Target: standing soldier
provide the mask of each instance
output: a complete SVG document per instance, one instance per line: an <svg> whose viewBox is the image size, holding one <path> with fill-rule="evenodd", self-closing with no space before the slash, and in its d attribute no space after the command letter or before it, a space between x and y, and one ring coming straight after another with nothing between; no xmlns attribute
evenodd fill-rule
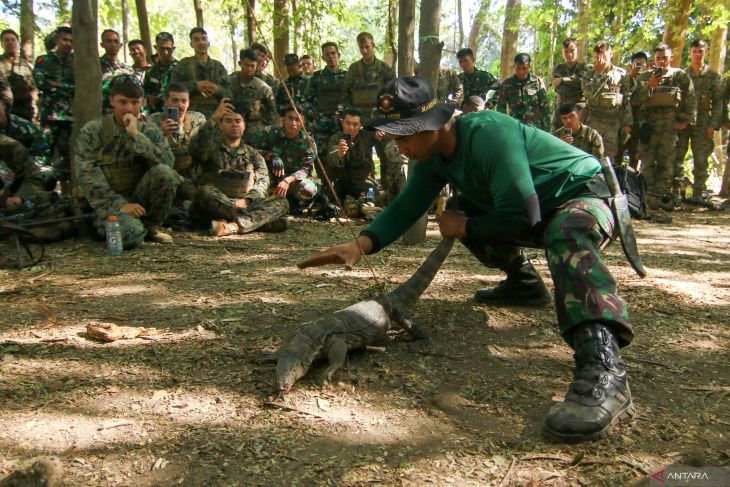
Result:
<svg viewBox="0 0 730 487"><path fill-rule="evenodd" d="M255 75L258 78L266 82L271 88L274 94L278 93L279 83L275 76L265 72L266 69L270 61L270 51L262 44L258 43L254 43L249 47L256 52L258 61L257 71Z"/></svg>
<svg viewBox="0 0 730 487"><path fill-rule="evenodd" d="M612 50L610 44L605 41L599 41L593 48L595 55L595 62L592 68L586 71L583 80L583 91L586 101L586 110L585 121L594 129L600 133L603 141L605 155L617 166L621 164L623 155L619 152L619 148L623 147L620 132L627 136L631 134L633 122L633 115L630 104L631 88L631 80L624 69L611 64L612 56Z"/></svg>
<svg viewBox="0 0 730 487"><path fill-rule="evenodd" d="M633 123L632 130L632 135L620 150L621 153L627 150L629 157L629 164L633 169L638 169L638 161L639 127L638 122L639 120L637 106L632 103L631 106ZM630 61L631 67L629 74L631 85L632 94L636 88L638 75L648 69L648 58L645 52L640 51L633 54Z"/></svg>
<svg viewBox="0 0 730 487"><path fill-rule="evenodd" d="M439 69L437 92L437 98L440 102L444 102L460 106L464 97L464 90L458 74L452 69L441 67Z"/></svg>
<svg viewBox="0 0 730 487"><path fill-rule="evenodd" d="M564 103L558 108L558 112L561 122L561 126L557 130L553 131L553 135L570 144L600 159L604 157L604 149L602 137L596 130L580 122L581 118L581 108L575 103Z"/></svg>
<svg viewBox="0 0 730 487"><path fill-rule="evenodd" d="M70 180L70 149L69 142L71 137L73 118L72 108L71 104L74 96L73 51L73 42L72 29L68 27L59 27L56 31L56 45L55 50L40 56L36 60L34 71L34 78L36 85L42 94L41 115L41 124L51 143L50 153L54 155L57 172L59 180L63 182Z"/></svg>
<svg viewBox="0 0 730 487"><path fill-rule="evenodd" d="M311 55L306 54L301 57L301 62L302 72L305 77L310 77L314 74L315 70L314 60Z"/></svg>
<svg viewBox="0 0 730 487"><path fill-rule="evenodd" d="M161 32L155 37L157 56L157 62L151 67L146 76L144 82L144 87L147 105L152 113L162 110L162 97L166 91L168 85L174 68L178 62L173 56L175 49L173 36L167 32Z"/></svg>
<svg viewBox="0 0 730 487"><path fill-rule="evenodd" d="M346 108L358 108L363 114L363 125L370 121L372 110L376 107L376 100L378 92L386 82L395 78L395 73L387 64L376 58L374 53L375 45L372 35L367 32L360 32L357 37L357 42L362 59L351 64L346 74L343 89L342 105Z"/></svg>
<svg viewBox="0 0 730 487"><path fill-rule="evenodd" d="M503 82L498 95L497 110L502 113L509 113L514 118L526 124L534 126L544 130L548 130L550 123L549 103L544 82L541 78L530 73L531 63L531 57L525 53L519 53L514 60L514 75Z"/></svg>
<svg viewBox="0 0 730 487"><path fill-rule="evenodd" d="M184 84L190 93L190 109L202 113L207 117L214 112L222 99L230 97L230 89L228 76L226 70L222 64L208 55L210 44L207 33L204 29L197 27L190 31L190 43L195 55L180 60L173 70L171 78L171 82Z"/></svg>
<svg viewBox="0 0 730 487"><path fill-rule="evenodd" d="M242 49L239 53L239 64L241 71L232 73L229 78L232 92L232 102L236 112L244 115L246 120L246 129L244 137L245 144L251 145L255 139L255 135L265 127L275 123L275 104L273 92L268 84L255 76L258 63L256 52L252 49Z"/></svg>
<svg viewBox="0 0 730 487"><path fill-rule="evenodd" d="M459 65L462 71L458 76L463 88L463 98L466 99L472 96L478 96L487 102L489 107L494 106L489 101L496 93L499 88L499 82L495 76L488 72L483 70L477 69L475 63L475 57L471 48L462 48L457 53L457 57Z"/></svg>
<svg viewBox="0 0 730 487"><path fill-rule="evenodd" d="M296 112L303 114L303 110L300 106L294 107L289 106L278 113L282 118L282 127L268 127L256 135L254 146L267 162L270 169L272 185L272 194L278 196L286 196L289 202L289 209L291 214L301 214L303 207L313 199L317 192L316 184L310 179L316 152L316 145L312 139L306 135L301 121Z"/></svg>
<svg viewBox="0 0 730 487"><path fill-rule="evenodd" d="M20 55L20 46L18 34L10 28L0 32L0 39L4 52L0 59L4 68L13 97L12 114L33 121L36 109L37 91L33 78L33 66Z"/></svg>
<svg viewBox="0 0 730 487"><path fill-rule="evenodd" d="M132 70L133 70L141 86L144 86L145 78L151 67L147 59L147 52L143 42L137 38L128 42L128 47L130 56L133 60Z"/></svg>
<svg viewBox="0 0 730 487"><path fill-rule="evenodd" d="M284 63L286 67L288 76L280 86L276 95L277 110L280 112L291 106L290 96L296 106L303 106L304 98L304 93L306 89L308 80L302 74L302 67L298 54L287 54L284 58Z"/></svg>
<svg viewBox="0 0 730 487"><path fill-rule="evenodd" d="M101 35L101 46L106 52L100 57L103 104L103 114L112 109L109 99L110 95L110 87L112 79L117 75L122 74L127 74L134 75L134 71L131 67L119 60L119 53L122 47L119 34L115 30L109 29L105 29Z"/></svg>
<svg viewBox="0 0 730 487"><path fill-rule="evenodd" d="M654 69L640 74L637 79L637 85L632 96L632 103L639 108L639 139L639 157L643 163L641 169L647 184L647 204L652 210L660 209L671 211L674 207L674 198L680 186L677 182L683 180L683 175L675 171L677 132L695 124L696 116L696 97L691 77L681 69L671 67L672 48L665 44L660 44L654 51Z"/></svg>
<svg viewBox="0 0 730 487"><path fill-rule="evenodd" d="M110 86L110 99L113 109L111 113L91 121L81 129L75 147L75 170L81 191L95 213L94 224L101 235L105 235L105 224L108 216L117 214L121 229L123 245L125 249L137 247L145 239L158 243L172 243L172 237L160 229L172 207L180 177L172 168L173 156L166 139L154 124L139 121L145 93L133 77L121 76L114 79Z"/></svg>
<svg viewBox="0 0 730 487"><path fill-rule="evenodd" d="M696 122L679 131L678 138L675 171L676 176L683 174L684 159L689 145L691 143L693 158L693 184L692 201L698 202L702 200L703 193L706 189L706 181L708 177L708 160L714 148L714 132L720 129L722 120L723 83L718 73L714 72L704 62L707 51L707 42L703 40L692 41L690 55L691 65L684 71L691 77L697 100L697 115Z"/></svg>
<svg viewBox="0 0 730 487"><path fill-rule="evenodd" d="M558 96L557 97L553 119L553 129L556 129L562 125L560 115L557 110L563 103L577 103L580 110L585 107L585 100L582 89L581 81L586 70L586 64L578 61L579 54L577 40L573 38L567 38L562 43L562 52L565 62L554 67L552 75L553 75L552 84Z"/></svg>
<svg viewBox="0 0 730 487"><path fill-rule="evenodd" d="M321 46L322 58L326 65L324 69L316 71L309 80L305 92L305 100L309 118L314 122L309 125L313 128L315 141L320 153L320 157L323 161L329 139L338 129L336 119L341 109L340 101L342 97L342 93L346 71L339 68L340 52L337 44L333 42L326 42Z"/></svg>
<svg viewBox="0 0 730 487"><path fill-rule="evenodd" d="M243 115L235 112L232 105L223 100L209 120L192 140L188 151L194 157L198 184L193 204L190 209L192 220L201 225L210 224L213 234L217 236L248 233L259 229L263 231L284 231L288 223L284 218L289 208L287 199L279 196L268 196L269 178L265 161L257 151L243 142L245 123Z"/></svg>

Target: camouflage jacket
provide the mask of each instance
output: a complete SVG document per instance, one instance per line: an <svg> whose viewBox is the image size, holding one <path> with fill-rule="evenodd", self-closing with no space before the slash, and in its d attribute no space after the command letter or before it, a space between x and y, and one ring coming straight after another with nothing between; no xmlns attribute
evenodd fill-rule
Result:
<svg viewBox="0 0 730 487"><path fill-rule="evenodd" d="M80 130L75 147L75 169L79 187L92 209L105 209L105 211L118 212L122 206L130 202L124 196L113 191L100 166L99 155L103 149L115 154L130 153L145 160L149 166L161 164L173 167L173 155L165 138L156 125L148 122L139 122L139 133L134 139L118 124L114 123L113 139L107 146L104 142L102 116L89 122Z"/></svg>
<svg viewBox="0 0 730 487"><path fill-rule="evenodd" d="M131 67L135 75L135 76L139 82L140 86L144 86L144 83L146 76L150 70L151 69L151 65L149 65L145 67L139 67L133 66Z"/></svg>
<svg viewBox="0 0 730 487"><path fill-rule="evenodd" d="M720 128L722 121L723 104L724 90L725 86L719 74L711 70L707 64L699 73L695 74L690 67L686 68L685 72L691 77L694 88L697 101L697 123L705 122L716 130Z"/></svg>
<svg viewBox="0 0 730 487"><path fill-rule="evenodd" d="M652 70L641 73L637 78L637 83L632 94L632 104L638 107L639 122L650 121L663 118L670 113L674 113L674 120L678 123L687 123L692 125L696 122L697 108L697 102L693 83L691 77L681 69L670 67L662 77L658 87L652 89L646 88L653 74ZM651 100L657 95L672 89L679 89L679 100L673 105L657 106L657 103Z"/></svg>
<svg viewBox="0 0 730 487"><path fill-rule="evenodd" d="M180 83L187 87L190 93L190 109L202 113L207 116L213 112L222 98L231 98L229 77L224 66L218 61L209 57L206 62L199 61L194 55L180 60L172 71L170 82ZM205 97L198 91L197 81L211 81L219 86L219 91L211 97Z"/></svg>
<svg viewBox="0 0 730 487"><path fill-rule="evenodd" d="M37 167L29 156L26 148L17 141L5 135L0 135L0 163L4 163L12 173L9 179L6 174L3 180L8 179L12 180L8 193L7 188L0 188L0 193L5 192L5 196L17 196L37 204L47 192L44 190L42 177Z"/></svg>
<svg viewBox="0 0 730 487"><path fill-rule="evenodd" d="M723 80L724 86L724 92L722 100L722 104L723 110L721 118L721 123L725 124L730 122L730 106L729 108L730 100L730 79Z"/></svg>
<svg viewBox="0 0 730 487"><path fill-rule="evenodd" d="M0 57L13 97L13 113L29 120L34 118L36 106L37 91L33 77L33 68L31 64L20 56L17 60L12 60L8 56L4 55Z"/></svg>
<svg viewBox="0 0 730 487"><path fill-rule="evenodd" d="M363 180L374 173L373 149L378 142L375 137L375 131L361 130L343 159L339 159L339 142L343 137L343 132L338 132L331 136L328 142L326 154L326 164L329 169L344 167L349 177L356 180ZM388 140L384 147L384 156L389 164L405 164L405 159L399 152L395 142Z"/></svg>
<svg viewBox="0 0 730 487"><path fill-rule="evenodd" d="M201 113L188 110L185 115L183 123L181 124L180 131L171 133L166 138L171 149L174 155L188 154L188 150L191 139L197 134L200 129L206 122L206 117ZM161 130L162 124L167 117L167 113L163 111L154 114L149 117L149 122L157 126Z"/></svg>
<svg viewBox="0 0 730 487"><path fill-rule="evenodd" d="M304 96L305 102L307 106L309 119L316 122L320 118L333 119L338 110L342 97L344 82L347 72L341 69L336 69L334 72L327 68L321 70L315 71L308 81Z"/></svg>
<svg viewBox="0 0 730 487"><path fill-rule="evenodd" d="M383 86L388 81L396 78L395 72L389 66L379 59L375 58L373 63L369 64L364 63L362 59L351 64L346 74L342 90L342 98L341 102L344 108L355 107L363 111L363 124L367 123L371 118L371 112L376 106L378 92Z"/></svg>
<svg viewBox="0 0 730 487"><path fill-rule="evenodd" d="M498 95L497 111L507 113L508 106L510 115L526 124L535 126L546 131L550 125L549 103L544 82L541 78L530 73L524 80L520 80L514 75L503 82Z"/></svg>
<svg viewBox="0 0 730 487"><path fill-rule="evenodd" d="M270 181L265 160L256 150L241 141L239 147L231 147L226 144L219 126L206 122L191 140L188 150L193 157L195 168L195 172L199 175L209 172L231 170L245 170L249 165L253 166L253 186L243 197L252 201L267 198Z"/></svg>
<svg viewBox="0 0 730 487"><path fill-rule="evenodd" d="M561 63L554 67L552 75L553 79L558 78L562 81L555 90L558 95L558 99L557 104L570 102L577 103L585 103L582 86L582 80L587 68L586 63L577 62L570 66L566 63Z"/></svg>
<svg viewBox="0 0 730 487"><path fill-rule="evenodd" d="M490 91L499 90L500 84L496 77L487 71L476 69L471 73L461 72L458 77L463 87L463 99L465 100L472 96L478 96L487 102L488 107L494 106L486 100Z"/></svg>
<svg viewBox="0 0 730 487"><path fill-rule="evenodd" d="M586 125L581 124L580 128L577 133L573 133L572 137L573 137L572 145L600 159L604 157L604 149L602 137L597 131ZM561 138L562 127L553 132L554 136Z"/></svg>
<svg viewBox="0 0 730 487"><path fill-rule="evenodd" d="M29 152L33 157L43 159L40 161L36 161L44 164L50 162L51 150L50 143L45 133L29 120L11 113L9 117L8 124L5 128L0 130L0 134L3 134L21 143Z"/></svg>
<svg viewBox="0 0 730 487"><path fill-rule="evenodd" d="M5 104L6 113L10 113L13 105L13 93L6 75L4 69L0 69L0 102Z"/></svg>
<svg viewBox="0 0 730 487"><path fill-rule="evenodd" d="M163 64L157 63L152 65L145 77L143 86L145 93L145 97L148 98L148 104L152 113L162 110L163 104L163 98L171 77L172 72L178 61L175 58L168 64ZM150 104L149 97L156 97L155 103Z"/></svg>
<svg viewBox="0 0 730 487"><path fill-rule="evenodd" d="M585 99L587 112L586 116L588 120L591 116L606 117L621 117L621 126L633 126L633 113L631 109L631 93L632 79L623 68L613 66L605 73L598 74L589 64L582 79L582 89Z"/></svg>
<svg viewBox="0 0 730 487"><path fill-rule="evenodd" d="M125 74L131 75L137 77L133 67L126 64L118 60L113 62L106 54L100 56L102 89L102 97L103 103L102 108L102 112L107 112L111 109L110 98L111 82L114 77L118 75Z"/></svg>
<svg viewBox="0 0 730 487"><path fill-rule="evenodd" d="M302 76L298 77L294 78L288 77L279 87L276 96L277 111L280 113L291 106L291 103L284 87L287 87L296 105L304 109L305 93L309 78Z"/></svg>
<svg viewBox="0 0 730 487"><path fill-rule="evenodd" d="M75 90L73 67L73 53L63 59L55 51L39 56L36 60L33 74L36 86L42 94L41 119L43 123L60 121L73 122L72 103Z"/></svg>
<svg viewBox="0 0 730 487"><path fill-rule="evenodd" d="M437 83L437 98L439 102L447 102L457 106L461 106L464 94L464 90L458 74L452 69L440 68L439 71Z"/></svg>
<svg viewBox="0 0 730 487"><path fill-rule="evenodd" d="M247 126L256 124L273 125L276 119L276 110L274 96L270 86L260 79L255 77L248 81L241 80L240 72L234 72L229 77L229 81L232 93L232 101L237 110L245 116Z"/></svg>
<svg viewBox="0 0 730 487"><path fill-rule="evenodd" d="M285 177L293 176L298 180L302 180L311 176L313 166L317 151L314 141L306 136L303 130L300 130L296 138L292 139L287 138L282 127L269 126L256 134L253 146L266 158L273 154L281 157L285 167Z"/></svg>
<svg viewBox="0 0 730 487"><path fill-rule="evenodd" d="M279 82L274 76L270 74L257 71L254 76L262 80L268 84L271 88L274 95L278 92L279 86Z"/></svg>

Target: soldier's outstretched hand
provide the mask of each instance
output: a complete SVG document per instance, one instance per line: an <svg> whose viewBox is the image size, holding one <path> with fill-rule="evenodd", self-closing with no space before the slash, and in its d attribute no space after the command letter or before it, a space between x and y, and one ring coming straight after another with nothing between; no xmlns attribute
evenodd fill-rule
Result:
<svg viewBox="0 0 730 487"><path fill-rule="evenodd" d="M304 269L310 267L316 267L331 264L344 264L345 270L352 270L362 257L364 253L367 254L372 250L372 243L368 237L360 236L357 241L334 246L313 255L297 264L300 269Z"/></svg>

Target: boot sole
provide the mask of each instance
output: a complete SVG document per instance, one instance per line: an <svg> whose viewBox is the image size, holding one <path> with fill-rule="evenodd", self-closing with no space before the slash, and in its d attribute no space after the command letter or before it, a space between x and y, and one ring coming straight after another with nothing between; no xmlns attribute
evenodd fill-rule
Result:
<svg viewBox="0 0 730 487"><path fill-rule="evenodd" d="M563 433L550 429L547 425L543 424L543 431L546 436L553 440L565 443L577 443L589 441L596 441L608 435L615 424L631 421L636 414L636 410L631 398L607 426L598 431L588 434L569 434Z"/></svg>

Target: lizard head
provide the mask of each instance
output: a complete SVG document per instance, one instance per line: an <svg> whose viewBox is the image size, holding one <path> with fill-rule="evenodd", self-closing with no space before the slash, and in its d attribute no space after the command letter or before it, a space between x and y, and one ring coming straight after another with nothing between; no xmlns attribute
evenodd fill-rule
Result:
<svg viewBox="0 0 730 487"><path fill-rule="evenodd" d="M280 357L277 363L276 372L277 386L279 393L284 393L289 391L295 382L306 374L307 369L302 362L299 357Z"/></svg>

